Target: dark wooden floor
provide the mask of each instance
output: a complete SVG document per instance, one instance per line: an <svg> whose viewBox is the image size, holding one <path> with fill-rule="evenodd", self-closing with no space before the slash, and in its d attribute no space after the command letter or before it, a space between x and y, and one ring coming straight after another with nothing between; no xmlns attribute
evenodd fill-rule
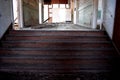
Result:
<svg viewBox="0 0 120 80"><path fill-rule="evenodd" d="M19 31L9 30L9 33L5 35L3 40L1 40L0 55L0 79L17 80L116 80L114 79L118 77L117 76L116 72L118 71L119 57L111 41L107 35L105 31L34 31L36 30L28 31Z"/></svg>

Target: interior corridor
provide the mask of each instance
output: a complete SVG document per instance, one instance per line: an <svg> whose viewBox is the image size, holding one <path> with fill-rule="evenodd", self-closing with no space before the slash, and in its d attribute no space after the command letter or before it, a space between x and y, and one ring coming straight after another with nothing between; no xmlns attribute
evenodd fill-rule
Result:
<svg viewBox="0 0 120 80"><path fill-rule="evenodd" d="M91 0L62 0L64 1L58 0L29 0L31 1L24 0L16 1L18 0L13 0L13 4L14 20L14 27L12 27L16 30L28 30L32 29L47 30L86 30L90 29L93 30L97 30L95 29L101 30L103 29L102 22L103 22L102 18L103 16L102 11L103 13L102 5L103 1L102 0L98 0L98 2Z"/></svg>

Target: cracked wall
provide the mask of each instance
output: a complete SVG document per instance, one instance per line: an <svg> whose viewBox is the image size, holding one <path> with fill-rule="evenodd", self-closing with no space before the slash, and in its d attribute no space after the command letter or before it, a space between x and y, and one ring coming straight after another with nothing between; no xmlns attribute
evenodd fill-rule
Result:
<svg viewBox="0 0 120 80"><path fill-rule="evenodd" d="M39 0L23 0L23 15L24 27L28 27L38 25L39 23Z"/></svg>

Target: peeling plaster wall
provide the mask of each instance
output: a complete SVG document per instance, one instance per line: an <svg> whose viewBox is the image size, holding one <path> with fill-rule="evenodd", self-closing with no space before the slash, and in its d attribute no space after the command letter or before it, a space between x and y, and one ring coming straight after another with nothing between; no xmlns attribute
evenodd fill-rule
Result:
<svg viewBox="0 0 120 80"><path fill-rule="evenodd" d="M90 27L92 23L92 19L93 7L93 0L79 0L79 6L78 10L79 14L79 24L87 27Z"/></svg>
<svg viewBox="0 0 120 80"><path fill-rule="evenodd" d="M12 22L12 0L0 0L0 39L2 37L5 32L8 28L9 26Z"/></svg>
<svg viewBox="0 0 120 80"><path fill-rule="evenodd" d="M114 24L115 12L116 4L116 0L105 0L105 6L104 17L104 21L103 25L105 26L106 30L108 33L111 39L112 39L113 33Z"/></svg>
<svg viewBox="0 0 120 80"><path fill-rule="evenodd" d="M37 25L39 24L39 0L23 0L23 16L24 26L27 27Z"/></svg>

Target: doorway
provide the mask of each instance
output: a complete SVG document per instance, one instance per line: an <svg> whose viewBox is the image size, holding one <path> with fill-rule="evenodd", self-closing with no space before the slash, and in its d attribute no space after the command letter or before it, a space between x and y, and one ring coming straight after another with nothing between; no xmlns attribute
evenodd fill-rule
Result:
<svg viewBox="0 0 120 80"><path fill-rule="evenodd" d="M59 23L72 22L71 14L73 13L71 13L70 4L49 4L51 5L47 4L44 4L44 13L43 11L44 15L44 19L43 23Z"/></svg>

